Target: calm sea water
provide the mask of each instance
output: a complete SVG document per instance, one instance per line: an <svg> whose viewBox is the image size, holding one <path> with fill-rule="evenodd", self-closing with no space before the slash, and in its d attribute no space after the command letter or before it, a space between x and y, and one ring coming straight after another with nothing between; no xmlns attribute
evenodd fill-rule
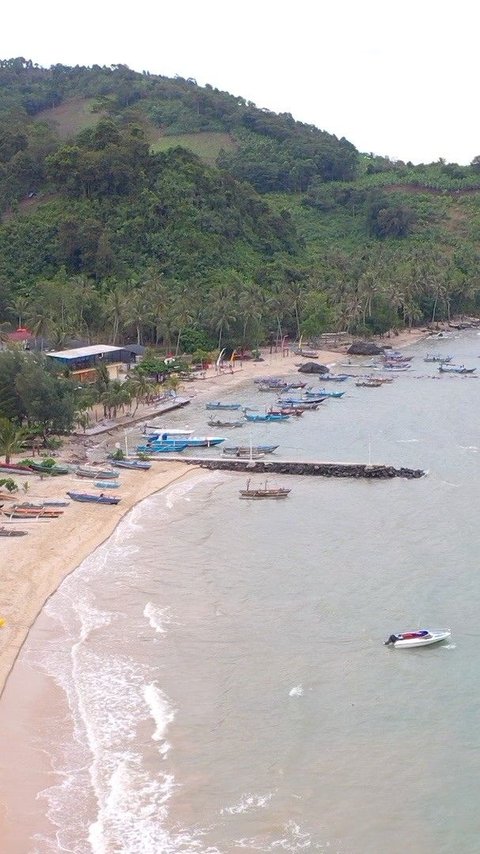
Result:
<svg viewBox="0 0 480 854"><path fill-rule="evenodd" d="M349 854L478 852L480 825L478 812L480 667L476 646L480 633L479 527L478 523L480 380L437 375L436 366L422 362L427 349L455 353L456 361L480 368L480 337L472 332L450 341L414 345L413 369L381 389L356 388L351 379L342 386L346 396L287 424L256 425L232 432L232 440L278 442L285 457L367 461L392 463L429 469L426 479L382 482L287 478L292 494L283 502L249 503L237 499L246 478L226 473L200 473L143 502L123 521L111 539L64 582L37 623L22 654L23 666L43 675L45 695L52 678L61 689L54 703L41 705L36 732L22 734L44 752L55 774L39 796L50 823L32 834L30 852L157 854L161 852L328 851ZM447 645L417 650L393 650L382 643L392 631L423 627L451 627L453 639ZM169 421L206 430L206 412L196 403ZM265 399L249 384L229 397L263 407Z"/></svg>

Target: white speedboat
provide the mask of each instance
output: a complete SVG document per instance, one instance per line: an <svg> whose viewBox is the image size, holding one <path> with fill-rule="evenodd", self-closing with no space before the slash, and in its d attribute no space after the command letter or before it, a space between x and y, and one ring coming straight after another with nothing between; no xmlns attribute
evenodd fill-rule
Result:
<svg viewBox="0 0 480 854"><path fill-rule="evenodd" d="M450 638L452 633L448 629L436 630L420 629L422 630L410 631L401 633L393 634L385 641L385 645L391 645L397 648L410 648L430 645L441 642Z"/></svg>
<svg viewBox="0 0 480 854"><path fill-rule="evenodd" d="M165 427L161 427L154 425L149 425L144 425L143 433L153 434L164 435L164 434L170 437L179 436L177 437L185 436L189 436L193 435L193 429L190 430Z"/></svg>

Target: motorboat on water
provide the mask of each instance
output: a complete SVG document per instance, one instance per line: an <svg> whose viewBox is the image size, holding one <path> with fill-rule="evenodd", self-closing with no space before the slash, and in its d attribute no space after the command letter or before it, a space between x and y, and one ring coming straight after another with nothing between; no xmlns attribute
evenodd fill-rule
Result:
<svg viewBox="0 0 480 854"><path fill-rule="evenodd" d="M409 631L401 633L393 634L385 641L385 645L391 645L396 648L410 648L431 645L447 640L451 637L451 632L447 629L432 630L422 629L421 630Z"/></svg>

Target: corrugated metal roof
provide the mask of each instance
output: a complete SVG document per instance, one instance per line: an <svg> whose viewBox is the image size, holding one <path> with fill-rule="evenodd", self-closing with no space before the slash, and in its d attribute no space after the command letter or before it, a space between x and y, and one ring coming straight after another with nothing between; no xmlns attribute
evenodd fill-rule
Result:
<svg viewBox="0 0 480 854"><path fill-rule="evenodd" d="M120 353L124 348L104 344L106 345L92 345L84 347L47 353L46 355L56 358L67 359L79 359L91 356L99 356L103 354L115 352L116 351Z"/></svg>

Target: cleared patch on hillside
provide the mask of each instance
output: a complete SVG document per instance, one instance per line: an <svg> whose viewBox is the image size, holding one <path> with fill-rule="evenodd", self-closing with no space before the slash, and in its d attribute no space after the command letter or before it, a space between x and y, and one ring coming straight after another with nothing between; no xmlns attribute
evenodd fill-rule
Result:
<svg viewBox="0 0 480 854"><path fill-rule="evenodd" d="M73 137L83 130L96 124L102 116L102 112L92 112L92 108L96 101L96 98L75 98L66 101L57 107L43 111L38 115L38 119L46 122L51 125L62 139L67 139Z"/></svg>
<svg viewBox="0 0 480 854"><path fill-rule="evenodd" d="M173 136L166 136L158 129L153 128L149 135L153 152L165 151L173 147L181 146L191 151L199 157L206 163L213 166L221 149L230 150L236 149L236 144L229 134L217 132L203 132L192 134L181 134Z"/></svg>

